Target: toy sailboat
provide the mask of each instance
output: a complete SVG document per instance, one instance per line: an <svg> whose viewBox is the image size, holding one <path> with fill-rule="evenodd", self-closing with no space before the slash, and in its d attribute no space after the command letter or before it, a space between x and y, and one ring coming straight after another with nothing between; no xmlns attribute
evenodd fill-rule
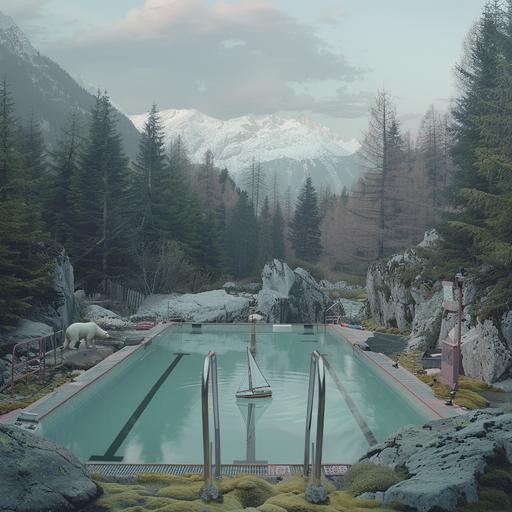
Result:
<svg viewBox="0 0 512 512"><path fill-rule="evenodd" d="M272 396L272 391L270 385L262 373L249 348L247 348L247 372L242 381L236 394L236 398L264 398Z"/></svg>

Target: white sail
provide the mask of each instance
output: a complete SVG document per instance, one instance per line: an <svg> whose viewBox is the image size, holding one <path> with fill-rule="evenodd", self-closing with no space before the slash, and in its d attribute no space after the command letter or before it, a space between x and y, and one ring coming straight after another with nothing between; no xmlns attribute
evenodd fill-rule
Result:
<svg viewBox="0 0 512 512"><path fill-rule="evenodd" d="M243 378L238 390L236 396L240 398L245 398L267 396L271 396L272 391L270 385L262 373L249 349L247 349L247 371Z"/></svg>

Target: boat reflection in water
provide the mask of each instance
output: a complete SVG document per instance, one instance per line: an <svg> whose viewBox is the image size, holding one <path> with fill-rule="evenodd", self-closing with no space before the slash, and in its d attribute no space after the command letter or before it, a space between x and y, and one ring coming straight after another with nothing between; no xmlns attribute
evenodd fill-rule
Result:
<svg viewBox="0 0 512 512"><path fill-rule="evenodd" d="M269 462L265 460L257 460L256 455L256 423L262 416L271 403L270 399L263 400L259 399L237 399L237 404L246 424L246 460L235 460L232 464L266 464Z"/></svg>

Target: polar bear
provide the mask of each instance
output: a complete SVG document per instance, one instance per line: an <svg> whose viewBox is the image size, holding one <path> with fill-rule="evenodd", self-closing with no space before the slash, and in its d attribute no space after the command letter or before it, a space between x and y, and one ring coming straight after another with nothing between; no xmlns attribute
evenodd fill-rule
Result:
<svg viewBox="0 0 512 512"><path fill-rule="evenodd" d="M66 329L65 340L63 346L64 350L69 349L71 343L77 350L79 347L81 339L85 339L87 348L95 348L95 338L105 339L110 338L110 335L93 322L87 322L85 323L73 323Z"/></svg>

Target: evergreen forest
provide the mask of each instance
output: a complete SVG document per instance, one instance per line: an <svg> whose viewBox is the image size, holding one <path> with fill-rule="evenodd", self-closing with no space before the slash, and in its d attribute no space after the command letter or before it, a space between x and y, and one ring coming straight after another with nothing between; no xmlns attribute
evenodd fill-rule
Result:
<svg viewBox="0 0 512 512"><path fill-rule="evenodd" d="M315 277L342 278L347 275L362 279L369 264L420 242L425 231L436 226L444 241L441 250L429 255L440 276L460 266L482 270L493 290L491 311L509 306L512 281L512 2L489 2L466 39L465 52L455 70L459 89L450 109L443 113L432 107L425 113L416 137L403 130L390 91L379 91L369 109L368 122L357 157L362 174L352 187L337 194L325 189L316 190L311 178L306 178L295 202L288 191L280 191L255 158L237 185L226 168L217 168L212 151L205 152L203 163L192 163L187 154L187 141L179 137L166 147L157 106L151 108L136 150L123 147L115 110L107 93L99 92L88 116L69 111L67 124L50 147L46 144L36 112L26 121L18 121L7 75L0 84L0 311L0 326L13 326L35 299L47 293L53 257L65 253L70 257L75 270L76 286L91 292L100 291L108 279L148 294L206 290L231 279L258 279L263 265L273 258L285 259L292 265L304 265ZM126 154L137 154L132 161Z"/></svg>

